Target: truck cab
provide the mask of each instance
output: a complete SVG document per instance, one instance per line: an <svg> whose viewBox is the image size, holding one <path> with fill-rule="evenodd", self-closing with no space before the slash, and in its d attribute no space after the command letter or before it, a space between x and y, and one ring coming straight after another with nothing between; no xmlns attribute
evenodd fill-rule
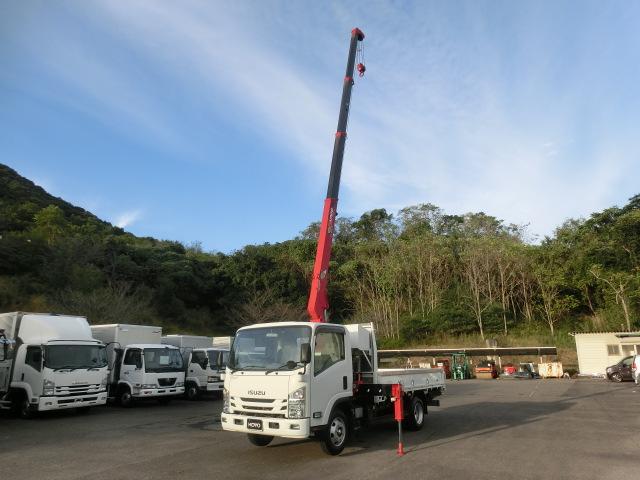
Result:
<svg viewBox="0 0 640 480"><path fill-rule="evenodd" d="M11 407L25 419L37 412L73 408L83 409L93 406L106 404L107 398L107 357L104 343L92 339L89 325L84 317L16 312L0 315L0 328L3 332L0 347L0 406Z"/></svg>
<svg viewBox="0 0 640 480"><path fill-rule="evenodd" d="M314 436L319 437L324 450L331 454L340 454L346 443L350 431L367 423L370 418L392 413L391 392L392 384L403 384L409 404L416 417L409 416L411 426L421 428L427 404L436 404L431 400L445 389L442 369L378 369L375 335L371 324L351 325L305 322L282 322L252 325L238 330L229 356L224 383L222 425L224 430L247 433L250 441L257 446L266 446L276 436L285 438L302 439Z"/></svg>
<svg viewBox="0 0 640 480"><path fill-rule="evenodd" d="M184 371L182 357L178 348L166 345L156 344L131 344L122 349L115 348L115 358L110 377L109 387L110 395L114 396L122 406L129 407L137 400L148 398L156 398L162 403L167 403L171 398L184 393Z"/></svg>
<svg viewBox="0 0 640 480"><path fill-rule="evenodd" d="M196 348L192 349L188 349L183 353L183 357L186 369L185 376L185 394L189 400L196 400L200 394L206 392L218 392L221 394L224 386L222 380L229 354L229 350L224 350L209 348Z"/></svg>

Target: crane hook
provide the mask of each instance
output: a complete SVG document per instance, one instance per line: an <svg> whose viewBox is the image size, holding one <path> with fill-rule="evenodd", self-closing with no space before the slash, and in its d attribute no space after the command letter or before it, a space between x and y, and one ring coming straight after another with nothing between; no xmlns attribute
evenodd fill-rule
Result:
<svg viewBox="0 0 640 480"><path fill-rule="evenodd" d="M357 66L357 71L359 72L359 76L362 77L364 76L366 69L365 65L362 63L358 63Z"/></svg>

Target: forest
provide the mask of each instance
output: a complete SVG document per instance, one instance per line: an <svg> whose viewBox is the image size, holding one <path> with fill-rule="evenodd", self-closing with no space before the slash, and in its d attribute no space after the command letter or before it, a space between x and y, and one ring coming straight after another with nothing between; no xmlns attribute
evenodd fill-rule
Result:
<svg viewBox="0 0 640 480"><path fill-rule="evenodd" d="M449 214L429 203L405 207L395 214L376 208L355 219L338 217L330 275L331 321L342 323L373 322L386 345L429 344L445 338L472 336L480 339L535 335L556 339L573 331L624 330L640 329L640 194L621 207L613 206L583 219L570 219L558 227L552 236L532 242L525 226L508 224L486 213ZM295 238L276 244L248 245L228 254L204 251L198 242L188 245L173 241L134 236L48 193L7 166L0 164L0 311L53 311L87 316L92 323L161 324L167 333L230 334L240 326L257 322L306 319L305 310L319 224L311 224Z"/></svg>

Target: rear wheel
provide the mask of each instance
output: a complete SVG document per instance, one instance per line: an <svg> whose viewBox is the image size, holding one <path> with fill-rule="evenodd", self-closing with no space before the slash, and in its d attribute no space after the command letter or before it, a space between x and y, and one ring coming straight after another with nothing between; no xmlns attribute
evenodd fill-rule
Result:
<svg viewBox="0 0 640 480"><path fill-rule="evenodd" d="M187 386L186 391L186 395L187 399L191 400L195 400L198 398L199 394L199 390L197 386L193 383L189 383Z"/></svg>
<svg viewBox="0 0 640 480"><path fill-rule="evenodd" d="M623 381L623 377L622 376L619 372L616 372L611 375L611 380L615 382L619 383Z"/></svg>
<svg viewBox="0 0 640 480"><path fill-rule="evenodd" d="M418 431L424 426L425 408L424 403L420 397L412 396L407 416L404 420L403 424L407 430Z"/></svg>
<svg viewBox="0 0 640 480"><path fill-rule="evenodd" d="M253 434L247 434L248 439L253 445L263 447L269 445L272 441L274 437L272 436Z"/></svg>
<svg viewBox="0 0 640 480"><path fill-rule="evenodd" d="M338 410L333 413L325 430L321 438L321 446L324 452L331 455L338 455L343 451L349 437L348 419L343 412Z"/></svg>

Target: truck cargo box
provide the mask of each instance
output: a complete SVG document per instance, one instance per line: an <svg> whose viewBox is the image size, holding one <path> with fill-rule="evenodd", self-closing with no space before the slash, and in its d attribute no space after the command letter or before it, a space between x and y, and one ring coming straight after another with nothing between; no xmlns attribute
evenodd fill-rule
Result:
<svg viewBox="0 0 640 480"><path fill-rule="evenodd" d="M211 347L213 341L213 337L189 335L166 335L168 336L163 336L161 340L162 344L172 345L181 348L195 349L196 348L207 348Z"/></svg>
<svg viewBox="0 0 640 480"><path fill-rule="evenodd" d="M130 325L128 324L111 324L107 325L95 325L90 328L94 338L101 341L106 344L119 344L117 348L123 348L131 344L161 344L162 332L162 328L157 326Z"/></svg>

